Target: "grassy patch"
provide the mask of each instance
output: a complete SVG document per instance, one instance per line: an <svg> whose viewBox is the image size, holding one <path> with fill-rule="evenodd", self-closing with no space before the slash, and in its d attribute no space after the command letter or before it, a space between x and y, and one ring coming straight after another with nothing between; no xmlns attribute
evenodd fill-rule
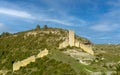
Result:
<svg viewBox="0 0 120 75"><path fill-rule="evenodd" d="M81 71L86 70L84 69L94 70L89 66L87 66L79 63L78 61L71 57L65 54L58 50L51 50L51 54L48 56L50 59L54 59L58 61L61 61L65 63L70 64L73 69L78 73Z"/></svg>

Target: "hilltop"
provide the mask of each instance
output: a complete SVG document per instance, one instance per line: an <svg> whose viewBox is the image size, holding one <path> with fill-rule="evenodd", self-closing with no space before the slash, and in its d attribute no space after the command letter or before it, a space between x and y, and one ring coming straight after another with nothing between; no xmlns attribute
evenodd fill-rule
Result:
<svg viewBox="0 0 120 75"><path fill-rule="evenodd" d="M79 36L75 34L74 35L75 40L73 41L77 41L75 45L71 46L69 45L69 30L57 28L50 28L45 25L44 28L40 28L39 24L35 29L34 29L16 33L12 34L5 32L0 35L0 74L13 75L57 75L82 75L90 74L92 72L100 71L104 70L105 71L110 70L114 70L114 66L116 63L114 64L112 69L108 68L106 68L106 64L109 63L111 63L111 59L114 62L119 62L120 60L117 58L120 57L118 54L120 47L120 46L110 45L110 47L109 48L107 44L106 46L108 47L103 47L106 45L96 45L94 44L89 40L83 37ZM25 61L29 61L27 65L23 66L24 67L21 66L19 70L13 71L14 65L15 64L17 63L18 64ZM112 47L116 48L116 51L113 52L116 54L111 54L110 55L109 50L113 48ZM47 54L41 53L45 49L47 49L48 53ZM93 49L94 55L92 55L88 51L92 49ZM65 45L67 42L68 45L64 46L66 47L60 48L61 43L63 45ZM116 59L108 58L111 56L116 56ZM99 67L101 68L96 68ZM31 60L32 58L32 62Z"/></svg>
<svg viewBox="0 0 120 75"><path fill-rule="evenodd" d="M59 44L63 42L64 41L67 36L68 38L68 30L56 28L49 28L46 26L43 28L39 28L39 26L34 29L26 31L15 33L14 34L6 33L1 34L0 41L1 41L0 44L0 61L3 61L1 62L0 63L0 69L3 70L9 70L7 71L11 70L12 71L13 66L12 68L13 63L18 62L16 61L20 61L33 55L34 55L38 54L40 50L42 50L46 48L47 49L51 52L53 53L53 55L48 55L48 57L44 57L48 59L49 58L50 61L54 59L54 62L52 63L58 62L61 64L66 64L67 67L67 64L69 69L70 69L71 65L70 67L69 64L65 63L60 59L65 60L66 57L67 58L69 58L71 60L77 61L71 57L66 56L68 55L62 53L63 55L65 55L65 58L60 58L59 59L59 61L55 59L58 59L58 58L56 58L54 54L57 54L59 55L59 53L61 54L60 50L64 50L63 49L59 49ZM85 42L90 42L90 41L84 38L80 37L76 35L75 34L75 38L79 39L80 41L84 43ZM60 57L62 56L60 54ZM40 59L39 61L41 61ZM67 70L66 68L65 70ZM57 64L56 65L57 67Z"/></svg>

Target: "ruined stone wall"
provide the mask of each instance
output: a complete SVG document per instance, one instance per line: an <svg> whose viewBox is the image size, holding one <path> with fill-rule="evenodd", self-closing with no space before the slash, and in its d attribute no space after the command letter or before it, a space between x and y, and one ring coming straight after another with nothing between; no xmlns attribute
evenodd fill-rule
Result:
<svg viewBox="0 0 120 75"><path fill-rule="evenodd" d="M0 75L6 75L9 71L10 70L0 70Z"/></svg>
<svg viewBox="0 0 120 75"><path fill-rule="evenodd" d="M68 46L74 46L75 44L74 31L73 30L69 30L69 34L67 39L65 39L65 41L60 44L59 45L59 49L64 48Z"/></svg>
<svg viewBox="0 0 120 75"><path fill-rule="evenodd" d="M32 57L29 57L21 61L19 61L13 64L13 71L18 70L21 68L19 67L24 67L28 65L29 63L34 62L35 62L35 56L30 56Z"/></svg>
<svg viewBox="0 0 120 75"><path fill-rule="evenodd" d="M21 62L19 60L17 63L16 61L13 65L13 71L19 70L21 66Z"/></svg>
<svg viewBox="0 0 120 75"><path fill-rule="evenodd" d="M69 46L69 40L66 40L59 45L59 49L64 48L68 46Z"/></svg>
<svg viewBox="0 0 120 75"><path fill-rule="evenodd" d="M41 58L47 55L48 55L48 50L46 49L42 51L36 56L31 56L21 61L15 62L13 65L13 71L16 71L20 69L20 67L24 67L31 63L32 62L36 62L34 61L38 58Z"/></svg>
<svg viewBox="0 0 120 75"><path fill-rule="evenodd" d="M48 50L46 48L45 50L40 52L36 57L37 58L41 58L47 55L48 55Z"/></svg>
<svg viewBox="0 0 120 75"><path fill-rule="evenodd" d="M80 41L76 39L75 38L74 31L73 30L69 30L69 35L68 39L67 39L62 43L59 45L59 49L64 48L70 45L72 47L73 46L82 48L84 51L92 55L94 55L94 53L92 49L92 46L91 45L87 45L80 43Z"/></svg>
<svg viewBox="0 0 120 75"><path fill-rule="evenodd" d="M89 45L80 44L80 47L86 52L92 55L94 55L94 53L92 49L92 47L93 46Z"/></svg>
<svg viewBox="0 0 120 75"><path fill-rule="evenodd" d="M77 39L75 42L75 47L80 47L80 43Z"/></svg>
<svg viewBox="0 0 120 75"><path fill-rule="evenodd" d="M32 63L30 62L35 62L35 56L30 56L30 57L21 61L21 66L23 67L28 65L26 64Z"/></svg>

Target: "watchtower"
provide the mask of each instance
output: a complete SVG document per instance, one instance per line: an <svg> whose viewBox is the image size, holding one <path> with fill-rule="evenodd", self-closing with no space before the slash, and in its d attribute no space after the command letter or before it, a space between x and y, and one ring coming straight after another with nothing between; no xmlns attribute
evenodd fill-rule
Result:
<svg viewBox="0 0 120 75"><path fill-rule="evenodd" d="M73 30L69 30L69 44L70 46L74 46L75 42L74 31Z"/></svg>

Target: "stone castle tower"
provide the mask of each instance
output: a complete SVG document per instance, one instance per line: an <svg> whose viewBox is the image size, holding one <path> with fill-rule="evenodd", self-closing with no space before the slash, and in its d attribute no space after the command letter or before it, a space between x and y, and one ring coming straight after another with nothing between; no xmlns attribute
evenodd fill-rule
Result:
<svg viewBox="0 0 120 75"><path fill-rule="evenodd" d="M74 32L73 30L69 30L69 44L70 46L74 46L75 45L75 41Z"/></svg>
<svg viewBox="0 0 120 75"><path fill-rule="evenodd" d="M82 44L79 40L75 39L75 35L73 30L69 30L69 34L68 39L67 39L59 45L60 50L62 48L64 48L68 46L73 47L71 46L79 47L85 51L86 52L92 55L94 55L94 51L92 50L92 46L91 45L87 45L83 43Z"/></svg>

